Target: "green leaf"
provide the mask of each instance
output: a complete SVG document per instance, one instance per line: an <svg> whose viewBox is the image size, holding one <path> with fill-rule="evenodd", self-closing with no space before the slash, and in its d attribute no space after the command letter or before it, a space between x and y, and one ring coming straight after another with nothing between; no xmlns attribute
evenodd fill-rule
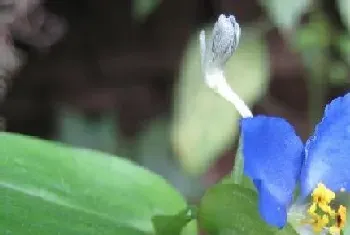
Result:
<svg viewBox="0 0 350 235"><path fill-rule="evenodd" d="M188 208L184 210L175 215L170 215L154 216L152 219L156 233L156 235L180 235L182 230L189 222L195 218L192 211L192 208Z"/></svg>
<svg viewBox="0 0 350 235"><path fill-rule="evenodd" d="M290 224L288 224L284 229L280 230L275 233L277 235L298 235L298 234Z"/></svg>
<svg viewBox="0 0 350 235"><path fill-rule="evenodd" d="M340 14L343 22L347 27L350 32L350 0L337 0L337 2Z"/></svg>
<svg viewBox="0 0 350 235"><path fill-rule="evenodd" d="M175 214L187 207L185 202L181 195L162 178L141 167L136 166L127 160L110 155L95 151L68 147L63 145L9 133L0 133L0 234L10 234L43 235L47 234L84 235L108 234L139 235L150 235L155 233L152 222L152 216ZM182 235L196 235L196 228L193 224L185 229Z"/></svg>
<svg viewBox="0 0 350 235"><path fill-rule="evenodd" d="M277 232L277 229L268 226L260 217L258 212L257 195L254 191L235 184L224 183L216 185L209 189L200 202L200 206L198 212L198 218L200 226L204 228L208 233L213 235L220 234L230 235L231 234L238 234L253 235L257 234L264 235L269 235Z"/></svg>
<svg viewBox="0 0 350 235"><path fill-rule="evenodd" d="M278 0L260 0L261 4L266 8L268 14L271 19L276 25L276 26L285 31L293 30L299 22L300 18L303 14L307 12L312 2L311 0L288 0L284 1Z"/></svg>
<svg viewBox="0 0 350 235"><path fill-rule="evenodd" d="M196 34L189 45L188 49L183 61L181 76L175 94L174 113L172 133L172 139L174 151L178 154L182 166L189 172L193 174L202 174L226 149L230 148L237 135L238 129L239 115L233 106L205 85L201 70L198 34ZM226 69L226 77L233 89L248 105L252 106L265 92L268 85L269 71L267 52L261 32L249 28L243 27L242 32L242 36L239 47L231 59L227 62Z"/></svg>
<svg viewBox="0 0 350 235"><path fill-rule="evenodd" d="M243 174L242 181L238 184L243 187L251 190L256 191L256 189L253 183L250 179L250 178ZM229 175L225 177L220 181L220 184L237 184L232 176L233 175Z"/></svg>

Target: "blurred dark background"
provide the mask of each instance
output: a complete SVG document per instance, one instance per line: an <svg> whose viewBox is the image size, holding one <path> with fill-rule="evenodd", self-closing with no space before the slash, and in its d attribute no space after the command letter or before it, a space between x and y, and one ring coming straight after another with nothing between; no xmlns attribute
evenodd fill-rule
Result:
<svg viewBox="0 0 350 235"><path fill-rule="evenodd" d="M246 51L255 46L249 46L249 32L253 31L266 50L263 55L257 54L259 64L266 67L263 71L257 70L255 74L269 74L261 83L261 91L254 93L249 101L255 114L264 114L284 117L294 125L299 135L306 140L325 105L330 99L345 93L349 86L350 43L348 19L345 12L339 9L339 1L301 1L310 3L306 5L290 0L279 4L273 1L244 0L151 0L145 1L117 0L48 0L40 2L36 0L0 0L0 37L1 95L7 93L1 106L1 114L6 120L6 130L47 139L62 141L73 145L99 149L132 159L166 177L190 197L195 197L209 184L215 182L231 170L237 142L236 133L213 135L206 143L218 143L213 149L202 150L211 155L191 161L184 160L196 154L196 148L184 150L183 144L195 139L188 128L178 128L185 119L175 125L176 119L187 115L181 113L181 105L191 104L198 108L201 103L191 103L191 99L201 102L197 94L211 94L204 84L200 86L204 93L196 88L182 97L180 106L176 104L183 85L187 84L185 69L199 69L190 67L192 58L199 58L191 48L196 42L199 29L212 25L220 14L234 14L243 28L241 43L247 42L235 59L240 62L241 71L233 70L234 83L241 84L253 82L260 80L259 75L251 81L245 70L254 70L254 52L244 57ZM207 128L215 128L217 116L204 123L212 113L226 115L203 99L202 103L208 110L198 128L198 133ZM173 140L183 134L172 135L175 129L180 131L185 129L190 132L184 134L190 141ZM194 169L200 161L207 161L200 170ZM224 123L238 123L235 118ZM198 141L199 148L208 145ZM199 137L208 138L209 131ZM219 143L220 138L225 138L224 144Z"/></svg>

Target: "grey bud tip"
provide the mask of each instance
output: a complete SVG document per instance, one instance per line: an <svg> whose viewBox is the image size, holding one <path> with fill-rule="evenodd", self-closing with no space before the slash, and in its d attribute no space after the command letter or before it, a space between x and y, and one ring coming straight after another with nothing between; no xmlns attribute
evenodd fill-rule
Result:
<svg viewBox="0 0 350 235"><path fill-rule="evenodd" d="M210 48L206 49L206 55L205 62L207 65L207 67L217 68L222 69L225 64L235 51L238 45L240 36L240 29L239 25L236 21L236 19L233 15L225 16L224 14L220 14L217 21L214 25L211 40L209 44Z"/></svg>

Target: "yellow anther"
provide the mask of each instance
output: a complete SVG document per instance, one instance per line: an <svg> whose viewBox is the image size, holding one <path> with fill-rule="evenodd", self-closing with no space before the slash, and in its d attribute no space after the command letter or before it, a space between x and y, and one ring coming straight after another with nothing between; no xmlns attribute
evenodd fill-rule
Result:
<svg viewBox="0 0 350 235"><path fill-rule="evenodd" d="M329 205L331 201L335 198L335 193L327 188L326 188L324 184L320 183L319 183L317 187L318 188L315 188L312 194L313 202L316 203L325 205Z"/></svg>
<svg viewBox="0 0 350 235"><path fill-rule="evenodd" d="M317 205L316 203L311 203L313 204L309 207L308 212L308 214L312 216L310 217L316 217L319 215L316 213Z"/></svg>
<svg viewBox="0 0 350 235"><path fill-rule="evenodd" d="M341 205L340 205L337 212L336 219L337 226L341 229L345 227L346 220L347 216L347 210L345 206Z"/></svg>
<svg viewBox="0 0 350 235"><path fill-rule="evenodd" d="M317 188L315 188L311 195L312 197L312 202L310 206L307 211L309 216L309 219L304 220L303 223L307 223L311 225L315 233L319 233L324 229L328 229L329 233L333 235L340 234L340 231L344 228L346 221L346 207L340 205L337 211L333 210L331 206L331 202L335 199L335 193L327 188L323 184L319 183Z"/></svg>
<svg viewBox="0 0 350 235"><path fill-rule="evenodd" d="M329 218L328 215L324 214L325 215L320 216L315 220L314 221L312 225L314 231L318 233L319 232L320 232L326 227L329 222Z"/></svg>

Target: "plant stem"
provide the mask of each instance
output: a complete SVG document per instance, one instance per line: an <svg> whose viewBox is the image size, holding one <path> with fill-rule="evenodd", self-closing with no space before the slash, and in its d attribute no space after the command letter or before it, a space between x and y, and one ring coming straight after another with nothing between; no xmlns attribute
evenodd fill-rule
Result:
<svg viewBox="0 0 350 235"><path fill-rule="evenodd" d="M237 184L241 184L243 179L244 167L244 160L242 152L243 143L242 138L240 135L238 145L235 157L234 165L232 173L231 173L235 183Z"/></svg>

